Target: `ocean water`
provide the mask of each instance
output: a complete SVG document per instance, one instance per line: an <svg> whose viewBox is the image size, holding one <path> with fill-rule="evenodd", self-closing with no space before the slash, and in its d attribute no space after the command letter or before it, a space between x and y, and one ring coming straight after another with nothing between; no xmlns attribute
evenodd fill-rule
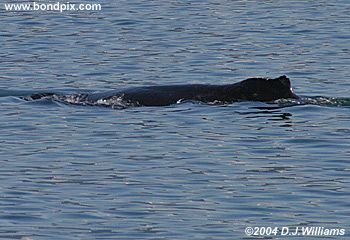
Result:
<svg viewBox="0 0 350 240"><path fill-rule="evenodd" d="M244 102L220 105L211 105L189 102L163 107L132 107L124 109L71 105L48 100L28 102L18 98L26 93L53 89L65 91L100 91L135 86L197 83L226 84L239 81L253 76L274 77L285 74L291 79L295 92L302 96L350 99L350 22L348 1L204 1L100 1L102 11L82 12L6 11L1 1L0 69L0 239L257 239L295 239L295 236L281 236L281 227L322 227L326 229L344 229L343 236L320 236L321 239L347 239L350 233L350 104L305 104L276 108L260 102ZM278 227L279 233L248 236L245 231L248 227L263 229Z"/></svg>

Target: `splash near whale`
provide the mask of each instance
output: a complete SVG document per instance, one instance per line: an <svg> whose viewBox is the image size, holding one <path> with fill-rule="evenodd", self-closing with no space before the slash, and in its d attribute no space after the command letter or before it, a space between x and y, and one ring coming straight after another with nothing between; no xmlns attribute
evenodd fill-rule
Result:
<svg viewBox="0 0 350 240"><path fill-rule="evenodd" d="M196 84L180 85L150 86L129 88L122 90L114 90L105 92L91 93L84 93L62 94L50 92L35 93L22 98L28 101L33 101L43 99L50 99L70 104L89 105L96 105L116 107L141 106L165 106L187 101L191 101L207 103L230 103L238 101L256 101L269 102L281 99L300 99L292 90L290 79L284 75L273 79L265 78L249 78L240 82L231 84L221 85Z"/></svg>

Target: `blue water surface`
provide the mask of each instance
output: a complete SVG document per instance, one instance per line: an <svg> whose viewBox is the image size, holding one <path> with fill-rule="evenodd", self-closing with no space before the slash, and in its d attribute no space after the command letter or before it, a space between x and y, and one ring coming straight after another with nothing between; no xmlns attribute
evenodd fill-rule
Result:
<svg viewBox="0 0 350 240"><path fill-rule="evenodd" d="M48 89L101 91L133 86L197 83L226 84L239 81L252 76L275 77L285 74L290 77L296 93L305 96L350 97L350 23L350 2L346 1L145 1L100 1L103 10L90 12L6 12L1 2L0 67L0 239L256 239L245 234L246 227L314 226L345 229L345 236L322 236L328 239L347 239L350 233L350 110L349 105L332 106L324 105L302 105L273 109L264 103L244 102L221 105L210 105L190 102L164 107L138 107L122 109L70 105L52 101L26 102L19 98L23 93ZM293 236L259 236L266 239L289 239Z"/></svg>

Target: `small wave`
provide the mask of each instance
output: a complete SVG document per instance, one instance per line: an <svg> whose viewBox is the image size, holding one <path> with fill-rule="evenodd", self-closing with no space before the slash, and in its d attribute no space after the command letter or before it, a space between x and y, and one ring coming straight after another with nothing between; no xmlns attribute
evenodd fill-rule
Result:
<svg viewBox="0 0 350 240"><path fill-rule="evenodd" d="M342 107L346 107L350 106L350 98L335 98L329 97L318 96L314 97L302 97L298 99L279 99L273 102L275 103L282 107L285 107L299 105L314 105L325 106Z"/></svg>
<svg viewBox="0 0 350 240"><path fill-rule="evenodd" d="M57 100L65 102L71 104L88 105L89 101L88 103L87 97L88 99L88 94L73 94L69 95L61 96L53 95L54 100Z"/></svg>
<svg viewBox="0 0 350 240"><path fill-rule="evenodd" d="M138 103L126 101L123 97L124 96L113 96L109 98L103 98L95 100L93 100L89 99L89 95L87 94L79 93L81 94L74 94L61 96L55 95L52 96L52 100L54 100L62 102L67 104L80 105L96 106L111 107L115 109L124 109L130 107L140 106Z"/></svg>
<svg viewBox="0 0 350 240"><path fill-rule="evenodd" d="M123 96L113 96L113 97L106 99L98 99L95 103L96 106L102 106L111 107L115 109L122 109L130 107L139 106L139 104L137 103L125 101L123 98Z"/></svg>

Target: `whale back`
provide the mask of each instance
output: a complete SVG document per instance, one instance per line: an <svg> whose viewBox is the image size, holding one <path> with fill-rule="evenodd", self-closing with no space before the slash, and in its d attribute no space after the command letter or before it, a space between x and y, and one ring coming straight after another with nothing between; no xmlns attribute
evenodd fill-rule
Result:
<svg viewBox="0 0 350 240"><path fill-rule="evenodd" d="M35 93L29 96L22 97L27 100L50 99L67 103L87 105L109 105L142 106L165 106L188 100L206 102L230 102L246 100L249 101L263 101L267 102L282 99L292 98L296 99L299 97L292 91L290 80L284 75L274 79L260 78L250 78L234 84L224 85L191 84L181 85L151 86L137 87L121 90L114 90L105 92L89 93L82 93L64 94L48 92L40 93Z"/></svg>

